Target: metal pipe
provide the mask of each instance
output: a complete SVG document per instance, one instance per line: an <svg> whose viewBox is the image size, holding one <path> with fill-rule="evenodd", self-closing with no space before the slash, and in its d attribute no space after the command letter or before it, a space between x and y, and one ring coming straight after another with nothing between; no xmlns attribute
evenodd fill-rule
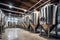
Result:
<svg viewBox="0 0 60 40"><path fill-rule="evenodd" d="M49 0L44 3L35 8L34 10L37 9L47 3L51 1Z"/></svg>
<svg viewBox="0 0 60 40"><path fill-rule="evenodd" d="M40 5L31 11L27 11L29 12L33 12L32 11L37 9L47 3L51 1L49 0L44 3ZM39 1L39 3L40 3L40 2ZM31 6L31 8L32 8L32 7Z"/></svg>
<svg viewBox="0 0 60 40"><path fill-rule="evenodd" d="M26 9L20 8L13 6L11 7L19 10L28 11ZM9 8L10 5L4 3L0 3L1 5L8 6Z"/></svg>
<svg viewBox="0 0 60 40"><path fill-rule="evenodd" d="M24 12L28 12L29 13L33 11L28 11L37 5L36 5L39 4L42 0L40 0L40 1L27 10L26 10L22 8L14 7L13 5L12 8L19 9L19 10L23 10ZM47 1L36 8L37 8L33 9L34 10L38 8L41 6L49 2L50 0ZM1 5L8 6L8 7L11 5L5 4L4 3L0 3ZM25 10L25 11L24 10Z"/></svg>
<svg viewBox="0 0 60 40"><path fill-rule="evenodd" d="M10 10L1 8L1 10L7 11L15 13L19 13L24 14L23 12L19 12Z"/></svg>
<svg viewBox="0 0 60 40"><path fill-rule="evenodd" d="M38 2L30 8L29 7L28 12L30 10L42 1L43 0L41 0Z"/></svg>

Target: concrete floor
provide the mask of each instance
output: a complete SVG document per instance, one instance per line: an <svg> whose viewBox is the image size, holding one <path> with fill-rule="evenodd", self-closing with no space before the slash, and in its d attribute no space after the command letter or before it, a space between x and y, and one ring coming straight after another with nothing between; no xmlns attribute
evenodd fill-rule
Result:
<svg viewBox="0 0 60 40"><path fill-rule="evenodd" d="M1 40L60 40L60 39L50 39L39 36L39 33L32 33L28 31L21 29L18 30L19 35L18 33L18 38L12 39L8 39L6 35L6 33L3 33L2 39L0 39ZM10 27L9 29L11 29ZM13 27L13 29L14 29L14 28ZM13 35L14 35L14 34L13 33Z"/></svg>

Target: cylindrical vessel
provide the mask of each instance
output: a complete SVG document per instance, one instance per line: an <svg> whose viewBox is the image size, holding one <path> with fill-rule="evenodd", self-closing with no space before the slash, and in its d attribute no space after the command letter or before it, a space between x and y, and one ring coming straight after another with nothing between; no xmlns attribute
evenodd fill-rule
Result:
<svg viewBox="0 0 60 40"><path fill-rule="evenodd" d="M0 10L0 34L4 31L5 19L5 15L1 9Z"/></svg>
<svg viewBox="0 0 60 40"><path fill-rule="evenodd" d="M38 22L39 11L35 10L30 14L30 24L34 31L35 31L36 26L37 28Z"/></svg>
<svg viewBox="0 0 60 40"><path fill-rule="evenodd" d="M42 25L44 30L48 30L48 28L51 28L51 30L54 26L51 25L56 25L56 16L57 10L57 6L52 4L49 4L45 5L45 6L41 8L40 13L40 25Z"/></svg>
<svg viewBox="0 0 60 40"><path fill-rule="evenodd" d="M23 23L26 29L29 27L29 16L31 15L25 15L24 18L24 23Z"/></svg>
<svg viewBox="0 0 60 40"><path fill-rule="evenodd" d="M0 10L0 26L4 25L5 21L5 15L1 9Z"/></svg>

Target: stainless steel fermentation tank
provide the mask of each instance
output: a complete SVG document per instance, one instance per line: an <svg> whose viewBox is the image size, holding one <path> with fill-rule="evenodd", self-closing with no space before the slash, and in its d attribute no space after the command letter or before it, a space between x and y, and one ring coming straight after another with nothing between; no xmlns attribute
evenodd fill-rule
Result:
<svg viewBox="0 0 60 40"><path fill-rule="evenodd" d="M38 24L38 18L39 12L35 10L30 14L30 17L29 21L31 29L30 27L31 32L33 30L34 33L36 30L36 28Z"/></svg>
<svg viewBox="0 0 60 40"><path fill-rule="evenodd" d="M29 15L26 15L22 17L13 17L9 16L11 17L6 17L7 22L6 20L6 26L4 27L15 27L24 28L28 28L29 24ZM8 24L8 25L7 26L7 24Z"/></svg>
<svg viewBox="0 0 60 40"><path fill-rule="evenodd" d="M48 32L48 36L49 38L49 34L56 26L56 18L57 14L56 16L57 12L57 6L53 4L49 4L45 5L45 6L41 8L40 13L40 24L45 31L47 34Z"/></svg>
<svg viewBox="0 0 60 40"><path fill-rule="evenodd" d="M7 20L5 25L7 25L4 27L15 28L23 28L24 27L23 22L24 24L24 19L23 19L19 17L6 17L6 21Z"/></svg>
<svg viewBox="0 0 60 40"><path fill-rule="evenodd" d="M29 25L29 16L31 15L26 15L22 18L24 18L24 23L23 23L25 28L28 29Z"/></svg>
<svg viewBox="0 0 60 40"><path fill-rule="evenodd" d="M5 15L1 9L0 10L0 33L1 35L4 31L5 19ZM0 37L1 37L1 36L0 35Z"/></svg>

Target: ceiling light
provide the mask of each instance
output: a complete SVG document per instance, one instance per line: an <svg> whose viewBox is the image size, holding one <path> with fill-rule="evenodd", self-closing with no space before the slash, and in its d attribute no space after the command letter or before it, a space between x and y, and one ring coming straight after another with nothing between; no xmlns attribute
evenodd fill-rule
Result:
<svg viewBox="0 0 60 40"><path fill-rule="evenodd" d="M27 10L24 10L25 13Z"/></svg>
<svg viewBox="0 0 60 40"><path fill-rule="evenodd" d="M12 8L12 5L9 5L9 8Z"/></svg>

